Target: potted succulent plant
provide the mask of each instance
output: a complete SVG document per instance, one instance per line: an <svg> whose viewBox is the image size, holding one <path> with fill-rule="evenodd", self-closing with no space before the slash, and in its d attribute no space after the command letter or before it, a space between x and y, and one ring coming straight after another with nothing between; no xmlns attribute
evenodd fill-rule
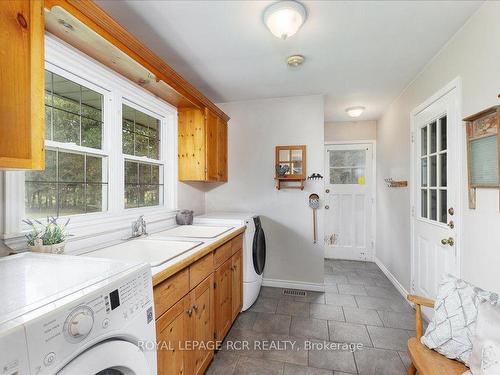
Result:
<svg viewBox="0 0 500 375"><path fill-rule="evenodd" d="M58 218L51 217L47 217L45 224L36 219L30 220L22 220L31 227L31 231L26 236L29 250L34 252L49 253L53 253L60 254L64 252L67 237L69 236L66 231L66 228L70 220L69 218L63 226L57 223Z"/></svg>

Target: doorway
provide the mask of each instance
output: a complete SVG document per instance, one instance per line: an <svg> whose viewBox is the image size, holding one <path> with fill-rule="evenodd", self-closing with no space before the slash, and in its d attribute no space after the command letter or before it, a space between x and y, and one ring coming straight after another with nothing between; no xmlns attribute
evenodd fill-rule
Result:
<svg viewBox="0 0 500 375"><path fill-rule="evenodd" d="M374 163L375 157L375 141L365 141L363 142L333 143L325 145L325 174L326 178L325 185L325 258L330 258L367 261L373 260L374 238L374 223L375 183L374 179L375 171Z"/></svg>
<svg viewBox="0 0 500 375"><path fill-rule="evenodd" d="M455 80L442 90L412 112L412 150L411 159L413 184L411 193L412 201L412 293L434 299L437 293L437 289L443 274L450 273L459 276L459 243L460 213L461 153L460 141L462 128L460 118L459 104L460 90L459 81Z"/></svg>

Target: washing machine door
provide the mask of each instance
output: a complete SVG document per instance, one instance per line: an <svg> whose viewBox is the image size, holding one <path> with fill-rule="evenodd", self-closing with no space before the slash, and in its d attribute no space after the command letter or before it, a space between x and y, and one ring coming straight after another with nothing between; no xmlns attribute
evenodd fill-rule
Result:
<svg viewBox="0 0 500 375"><path fill-rule="evenodd" d="M261 225L261 221L259 216L254 217L255 229L253 244L253 263L255 271L258 275L262 275L265 266L266 254L266 245L264 232Z"/></svg>
<svg viewBox="0 0 500 375"><path fill-rule="evenodd" d="M58 375L138 375L156 373L152 372L142 351L135 345L129 342L121 340L110 340L98 344L90 348L79 355L58 372Z"/></svg>

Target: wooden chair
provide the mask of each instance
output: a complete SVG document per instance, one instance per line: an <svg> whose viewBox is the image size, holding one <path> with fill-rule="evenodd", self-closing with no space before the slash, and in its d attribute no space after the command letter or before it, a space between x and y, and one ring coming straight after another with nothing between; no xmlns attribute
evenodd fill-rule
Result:
<svg viewBox="0 0 500 375"><path fill-rule="evenodd" d="M416 337L413 337L408 340L407 349L411 360L411 364L407 372L408 375L415 375L418 370L419 375L461 375L469 369L460 362L449 359L435 351L428 348L419 341L423 334L422 306L433 308L435 302L427 298L412 295L408 295L407 299L415 304L416 310Z"/></svg>

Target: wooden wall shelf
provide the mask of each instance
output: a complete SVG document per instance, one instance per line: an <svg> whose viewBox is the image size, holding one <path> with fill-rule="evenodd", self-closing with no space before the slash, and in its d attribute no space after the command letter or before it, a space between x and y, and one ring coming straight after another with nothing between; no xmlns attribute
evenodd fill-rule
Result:
<svg viewBox="0 0 500 375"><path fill-rule="evenodd" d="M285 189L297 189L304 190L304 182L307 178L306 164L307 160L306 155L306 145L288 145L286 146L276 146L275 151L275 173L276 187L278 190Z"/></svg>
<svg viewBox="0 0 500 375"><path fill-rule="evenodd" d="M275 178L276 182L276 187L278 190L285 189L298 189L303 190L304 188L304 184L305 180L304 179L284 178ZM295 183L298 185L288 185L288 183Z"/></svg>

